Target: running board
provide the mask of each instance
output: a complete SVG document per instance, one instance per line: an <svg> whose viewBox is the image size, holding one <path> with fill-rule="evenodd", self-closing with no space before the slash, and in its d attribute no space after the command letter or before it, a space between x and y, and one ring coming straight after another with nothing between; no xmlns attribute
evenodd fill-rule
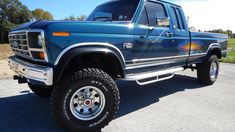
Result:
<svg viewBox="0 0 235 132"><path fill-rule="evenodd" d="M173 77L175 72L183 71L185 69L182 67L178 67L180 68L169 69L161 71L147 73L134 75L127 76L124 80L131 81L136 81L137 83L137 84L141 85L145 85L161 81L169 79Z"/></svg>

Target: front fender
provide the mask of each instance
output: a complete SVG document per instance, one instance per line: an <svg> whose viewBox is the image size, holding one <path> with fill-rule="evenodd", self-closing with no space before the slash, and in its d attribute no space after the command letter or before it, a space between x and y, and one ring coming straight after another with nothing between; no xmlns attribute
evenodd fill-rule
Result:
<svg viewBox="0 0 235 132"><path fill-rule="evenodd" d="M86 54L99 53L104 53L108 55L110 55L116 58L119 62L118 62L120 65L123 71L124 68L125 70L125 61L122 59L124 59L121 53L115 49L111 47L105 46L98 45L100 46L94 45L83 45L85 46L80 46L72 48L63 53L59 60L56 64L54 68L54 75L53 79L56 84L59 80L60 80L64 70L65 70L66 67L72 59L80 55Z"/></svg>

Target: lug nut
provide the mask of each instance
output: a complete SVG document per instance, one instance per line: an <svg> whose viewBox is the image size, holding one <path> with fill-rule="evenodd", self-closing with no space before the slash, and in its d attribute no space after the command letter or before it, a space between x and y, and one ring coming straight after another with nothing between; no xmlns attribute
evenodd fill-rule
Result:
<svg viewBox="0 0 235 132"><path fill-rule="evenodd" d="M75 102L74 107L77 107L79 105L76 103Z"/></svg>
<svg viewBox="0 0 235 132"><path fill-rule="evenodd" d="M88 111L91 112L92 112L92 108L89 108Z"/></svg>

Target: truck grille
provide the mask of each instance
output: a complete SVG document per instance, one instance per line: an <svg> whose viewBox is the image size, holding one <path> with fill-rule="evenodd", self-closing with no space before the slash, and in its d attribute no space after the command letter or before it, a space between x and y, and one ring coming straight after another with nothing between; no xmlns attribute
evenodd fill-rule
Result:
<svg viewBox="0 0 235 132"><path fill-rule="evenodd" d="M21 56L29 58L32 58L32 56L29 50L28 40L27 37L27 33L25 32L20 32L18 33L13 33L11 34L10 32L9 37L9 42L12 49L15 54Z"/></svg>
<svg viewBox="0 0 235 132"><path fill-rule="evenodd" d="M46 48L45 41L44 32L43 30L35 29L31 29L27 30L21 30L13 31L9 33L9 42L12 49L16 56L20 56L26 58L31 59L35 61L48 62L48 60Z"/></svg>

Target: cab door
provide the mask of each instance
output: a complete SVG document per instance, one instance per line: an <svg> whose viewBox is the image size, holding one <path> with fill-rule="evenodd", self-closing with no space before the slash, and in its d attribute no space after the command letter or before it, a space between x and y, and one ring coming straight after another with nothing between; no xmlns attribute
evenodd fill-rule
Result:
<svg viewBox="0 0 235 132"><path fill-rule="evenodd" d="M174 44L174 35L172 29L169 27L161 27L157 25L157 19L160 18L166 18L170 17L165 6L164 3L158 2L146 2L145 7L142 11L142 15L140 16L139 23L136 27L135 30L135 43L133 47L134 53L136 54L134 63L137 64L145 64L150 63L152 67L152 65L161 65L161 68L169 67L171 63L175 63L174 62L171 58L173 56L177 55L177 50Z"/></svg>

